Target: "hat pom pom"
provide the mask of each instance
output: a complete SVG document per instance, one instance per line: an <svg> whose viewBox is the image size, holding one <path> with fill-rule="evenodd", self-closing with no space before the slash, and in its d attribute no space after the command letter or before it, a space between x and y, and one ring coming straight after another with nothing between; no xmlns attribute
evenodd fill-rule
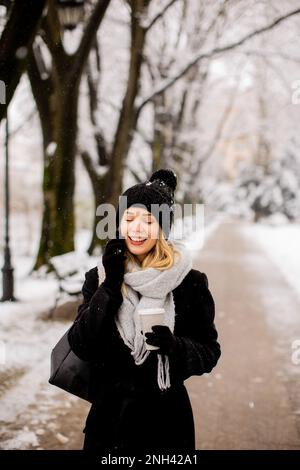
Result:
<svg viewBox="0 0 300 470"><path fill-rule="evenodd" d="M157 179L162 181L174 191L175 191L177 184L177 176L175 172L173 170L169 169L162 169L155 171L151 176L149 180L151 182L152 182Z"/></svg>

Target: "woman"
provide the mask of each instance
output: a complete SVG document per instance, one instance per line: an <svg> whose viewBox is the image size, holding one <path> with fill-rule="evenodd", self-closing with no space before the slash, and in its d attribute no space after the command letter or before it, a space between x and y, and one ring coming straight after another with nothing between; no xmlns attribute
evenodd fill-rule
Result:
<svg viewBox="0 0 300 470"><path fill-rule="evenodd" d="M82 359L92 361L93 367L90 388L92 405L86 421L83 450L102 451L195 451L195 434L192 407L183 381L192 376L210 372L217 362L221 353L214 321L214 303L205 273L193 269L190 256L179 244L168 240L169 231L173 222L174 194L178 179L173 171L161 169L155 172L147 182L134 185L122 195L127 198L126 207L117 211L117 236L108 242L103 253L101 265L87 272L82 291L85 301L79 306L77 317L69 332L69 342L74 353ZM164 326L156 325L143 336L137 310L146 307L164 307ZM159 349L148 351L145 346L145 341ZM159 214L153 208L155 203L164 208Z"/></svg>

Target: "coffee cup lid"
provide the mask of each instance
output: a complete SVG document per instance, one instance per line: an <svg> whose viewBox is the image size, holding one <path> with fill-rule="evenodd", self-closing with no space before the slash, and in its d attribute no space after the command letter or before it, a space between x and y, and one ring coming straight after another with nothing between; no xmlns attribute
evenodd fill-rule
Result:
<svg viewBox="0 0 300 470"><path fill-rule="evenodd" d="M138 311L139 315L160 314L166 313L164 308L146 308L144 309L139 309Z"/></svg>

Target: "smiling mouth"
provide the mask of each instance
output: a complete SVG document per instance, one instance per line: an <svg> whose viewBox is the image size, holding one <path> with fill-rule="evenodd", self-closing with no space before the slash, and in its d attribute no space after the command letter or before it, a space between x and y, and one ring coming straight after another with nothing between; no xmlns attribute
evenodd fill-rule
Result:
<svg viewBox="0 0 300 470"><path fill-rule="evenodd" d="M128 236L130 243L135 246L139 246L143 244L147 239L137 239L135 240L133 239L129 236Z"/></svg>

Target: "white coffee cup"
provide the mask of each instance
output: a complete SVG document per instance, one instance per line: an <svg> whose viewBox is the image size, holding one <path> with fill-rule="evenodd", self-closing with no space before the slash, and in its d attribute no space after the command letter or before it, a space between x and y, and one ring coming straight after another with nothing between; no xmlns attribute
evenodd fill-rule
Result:
<svg viewBox="0 0 300 470"><path fill-rule="evenodd" d="M139 309L138 312L139 316L140 316L143 334L146 341L145 332L153 332L152 326L157 325L165 325L164 321L164 317L165 309L163 308L145 308L143 309ZM160 347L151 345L145 342L146 350L156 350Z"/></svg>

